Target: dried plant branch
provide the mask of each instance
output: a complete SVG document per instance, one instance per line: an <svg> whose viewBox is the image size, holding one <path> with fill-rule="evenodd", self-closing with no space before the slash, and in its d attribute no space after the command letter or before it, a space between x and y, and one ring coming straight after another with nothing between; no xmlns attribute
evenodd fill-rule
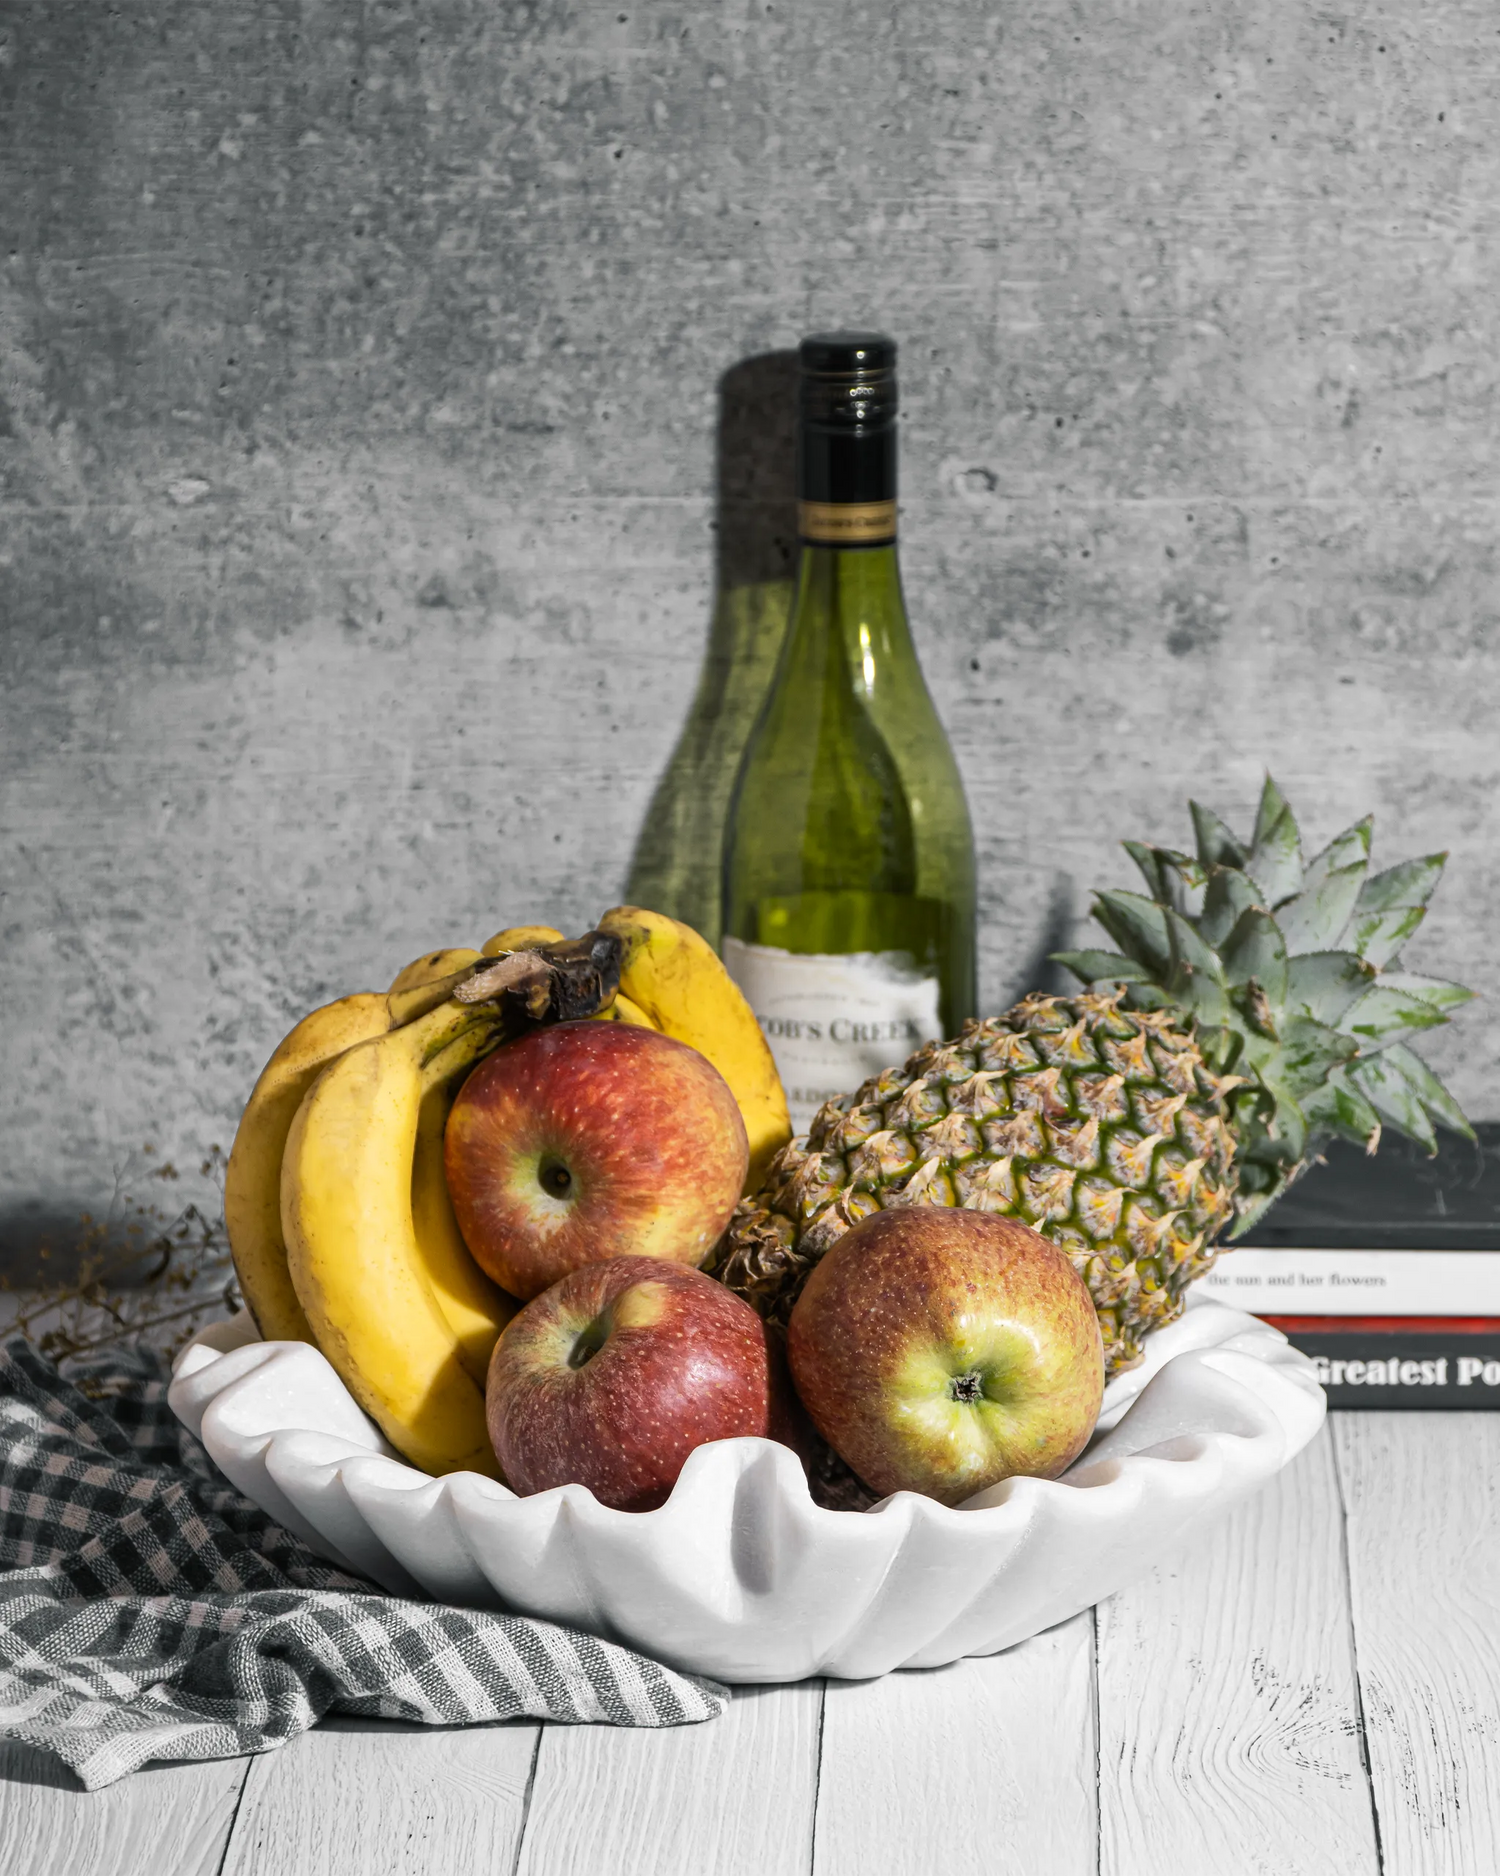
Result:
<svg viewBox="0 0 1500 1876"><path fill-rule="evenodd" d="M128 1243L129 1235L143 1232L147 1218L133 1220L122 1235L117 1221L84 1219L76 1274L68 1281L16 1290L8 1280L0 1278L0 1290L12 1291L18 1306L10 1313L9 1332L22 1335L50 1360L97 1354L112 1347L149 1345L173 1354L208 1320L234 1312L241 1304L222 1220L208 1217L196 1204L189 1204L168 1224L140 1243ZM222 1176L223 1156L215 1147L201 1169L205 1175ZM175 1169L160 1168L157 1176L175 1177Z"/></svg>

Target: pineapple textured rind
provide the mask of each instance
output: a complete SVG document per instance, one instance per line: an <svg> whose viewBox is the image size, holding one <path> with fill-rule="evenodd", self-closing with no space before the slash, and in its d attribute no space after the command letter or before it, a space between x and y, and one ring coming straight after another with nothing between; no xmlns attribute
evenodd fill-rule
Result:
<svg viewBox="0 0 1500 1876"><path fill-rule="evenodd" d="M780 1152L757 1199L738 1208L714 1273L774 1322L785 1323L813 1263L853 1224L875 1210L904 1205L955 1205L1017 1217L1064 1248L1095 1297L1110 1365L1118 1370L1140 1359L1140 1336L1179 1313L1185 1285L1211 1261L1211 1242L1232 1212L1232 1146L1221 1080L1208 1069L1192 1036L1166 1012L1129 1010L1120 990L1067 997L1030 996L1004 1016L969 1022L955 1040L928 1046L818 1112L808 1132Z"/></svg>
<svg viewBox="0 0 1500 1876"><path fill-rule="evenodd" d="M820 1109L808 1132L778 1153L759 1192L739 1207L710 1268L772 1323L785 1324L812 1264L859 1218L891 1205L938 1204L1001 1212L1031 1224L1070 1255L1097 1304L1110 1374L1137 1364L1144 1335L1179 1314L1188 1285L1213 1264L1218 1237L1246 1231L1334 1134L1374 1149L1386 1124L1434 1148L1433 1120L1469 1134L1462 1110L1406 1042L1472 995L1461 986L1405 973L1399 949L1421 922L1447 856L1429 855L1371 876L1368 816L1304 863L1296 819L1268 776L1251 839L1243 843L1213 811L1191 803L1196 855L1127 841L1149 893L1099 892L1093 911L1120 951L1074 951L1057 956L1088 987L1071 997L1029 996L1003 1016L973 1022Z"/></svg>

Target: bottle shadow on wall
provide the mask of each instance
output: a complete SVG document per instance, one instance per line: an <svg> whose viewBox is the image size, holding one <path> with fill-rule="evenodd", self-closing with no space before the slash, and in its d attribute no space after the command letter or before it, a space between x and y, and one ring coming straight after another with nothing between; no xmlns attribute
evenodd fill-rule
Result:
<svg viewBox="0 0 1500 1876"><path fill-rule="evenodd" d="M1067 968L1055 961L1055 954L1079 944L1091 944L1095 940L1080 932L1075 880L1061 871L1052 876L1042 928L1022 962L1004 983L1001 999L992 1007L1002 1011L1030 993L1067 997L1082 987Z"/></svg>
<svg viewBox="0 0 1500 1876"><path fill-rule="evenodd" d="M655 791L634 848L626 891L629 900L680 918L717 945L721 934L721 860L729 800L741 757L773 674L788 618L796 556L795 447L798 369L795 351L750 356L734 366L721 378L716 454L715 591L703 668L687 719Z"/></svg>

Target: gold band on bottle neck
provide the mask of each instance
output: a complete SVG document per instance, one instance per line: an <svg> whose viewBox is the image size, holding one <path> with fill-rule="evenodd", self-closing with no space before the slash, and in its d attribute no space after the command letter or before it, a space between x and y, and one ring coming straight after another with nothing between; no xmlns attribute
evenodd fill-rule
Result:
<svg viewBox="0 0 1500 1876"><path fill-rule="evenodd" d="M865 503L836 503L801 500L798 504L798 527L801 540L815 544L842 546L883 545L896 539L897 503L893 500Z"/></svg>

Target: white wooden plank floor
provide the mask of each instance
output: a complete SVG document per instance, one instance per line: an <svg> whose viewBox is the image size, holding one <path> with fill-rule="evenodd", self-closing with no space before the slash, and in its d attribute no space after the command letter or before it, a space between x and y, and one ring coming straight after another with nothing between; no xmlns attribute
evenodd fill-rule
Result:
<svg viewBox="0 0 1500 1876"><path fill-rule="evenodd" d="M442 1876L456 1870L539 1876L856 1876L952 1869L1035 1876L1270 1876L1490 1876L1500 1869L1500 1415L1344 1414L1276 1485L1137 1585L1088 1614L1001 1656L871 1683L742 1690L721 1722L663 1733L521 1725L439 1731L340 1721L257 1761L152 1770L96 1795L75 1792L36 1755L0 1748L0 1872L60 1876Z"/></svg>

